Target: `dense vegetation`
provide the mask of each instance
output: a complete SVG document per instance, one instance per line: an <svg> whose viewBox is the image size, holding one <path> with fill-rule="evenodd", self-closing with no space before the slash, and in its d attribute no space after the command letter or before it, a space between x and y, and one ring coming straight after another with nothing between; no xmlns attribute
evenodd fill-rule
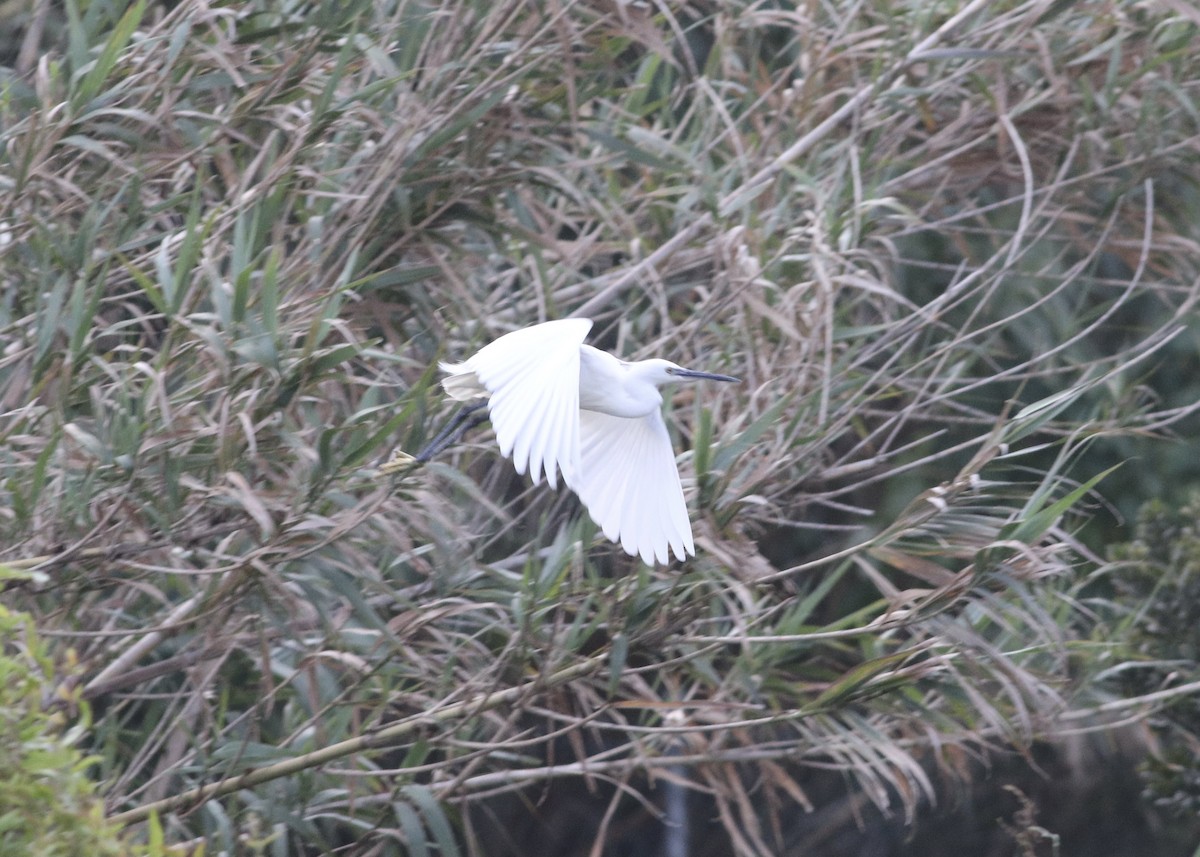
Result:
<svg viewBox="0 0 1200 857"><path fill-rule="evenodd" d="M643 854L657 847L746 855L863 853L862 836L895 854L999 770L1016 770L1014 791L982 804L980 854L1080 853L1089 817L1055 827L1038 778L1095 736L1122 743L1121 764L1139 765L1169 721L1168 752L1147 765L1151 795L1194 781L1195 717L1159 718L1164 707L1193 699L1196 650L1146 633L1164 594L1195 592L1193 564L1122 543L1146 499L1181 508L1197 478L1200 83L1197 23L1173 7L1131 2L525 2L521 0L181 3L49 1L6 10L0 114L0 552L7 605L26 612L58 655L39 664L78 664L71 698L91 712L73 732L127 841L237 854ZM594 318L593 343L633 358L657 355L745 380L681 393L670 410L700 556L669 568L647 568L605 541L571 495L528 486L482 433L409 478L383 479L376 468L395 446L415 450L452 411L437 389L436 360L459 356L513 328L570 314ZM1155 805L1130 800L1114 815L1146 854Z"/></svg>
<svg viewBox="0 0 1200 857"><path fill-rule="evenodd" d="M56 683L59 676L72 672L69 664L56 664L44 644L32 630L29 617L0 608L0 699L0 854L34 854L67 857L84 854L100 856L123 854L115 827L105 821L102 802L96 794L96 784L86 776L89 762L75 745L88 725L85 705L73 728L63 729L69 714L79 715L79 699ZM51 688L59 691L58 698L44 697Z"/></svg>

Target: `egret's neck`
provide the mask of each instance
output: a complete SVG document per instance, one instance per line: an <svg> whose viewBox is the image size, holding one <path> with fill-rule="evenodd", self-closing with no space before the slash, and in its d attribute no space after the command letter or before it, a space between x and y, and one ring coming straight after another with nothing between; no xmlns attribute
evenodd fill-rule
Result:
<svg viewBox="0 0 1200 857"><path fill-rule="evenodd" d="M581 352L579 392L581 409L605 413L613 416L632 419L643 417L661 407L662 401L654 375L642 363L624 363L611 355L587 345L582 345Z"/></svg>

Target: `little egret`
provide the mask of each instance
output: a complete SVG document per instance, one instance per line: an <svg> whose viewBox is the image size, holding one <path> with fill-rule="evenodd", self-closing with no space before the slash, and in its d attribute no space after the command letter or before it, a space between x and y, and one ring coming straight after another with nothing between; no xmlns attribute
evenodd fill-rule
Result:
<svg viewBox="0 0 1200 857"><path fill-rule="evenodd" d="M628 363L582 342L593 324L589 319L575 318L542 323L503 335L461 363L441 363L444 390L457 401L487 400L470 404L414 459L424 462L459 439L468 429L490 417L502 455L512 458L517 473L528 472L536 485L544 474L549 485L556 489L558 471L608 538L649 564L669 562L671 551L680 561L696 551L671 442L661 412L662 396L658 388L668 383L702 379L736 383L734 377L686 369L661 358ZM400 452L382 468L393 473L415 460ZM488 415L478 413L486 404Z"/></svg>

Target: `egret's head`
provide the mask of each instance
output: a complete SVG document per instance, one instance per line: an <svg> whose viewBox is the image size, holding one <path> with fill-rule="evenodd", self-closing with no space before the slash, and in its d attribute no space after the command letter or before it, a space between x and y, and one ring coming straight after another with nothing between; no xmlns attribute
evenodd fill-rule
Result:
<svg viewBox="0 0 1200 857"><path fill-rule="evenodd" d="M737 382L741 380L732 376L687 369L664 359L656 359L645 362L653 365L654 369L661 373L655 381L659 385L690 380L709 380L727 382Z"/></svg>

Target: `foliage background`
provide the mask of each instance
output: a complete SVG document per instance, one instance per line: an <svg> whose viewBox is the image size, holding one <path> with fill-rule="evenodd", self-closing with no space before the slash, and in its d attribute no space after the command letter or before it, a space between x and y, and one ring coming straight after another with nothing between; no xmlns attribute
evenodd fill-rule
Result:
<svg viewBox="0 0 1200 857"><path fill-rule="evenodd" d="M9 36L0 113L0 558L14 574L4 596L82 664L93 715L88 746L114 819L135 836L151 814L179 847L246 853L382 854L645 853L648 841L701 854L897 853L971 843L979 854L1091 853L1174 848L1191 836L1130 797L1108 819L1128 843L1086 811L1115 764L1134 764L1161 740L1154 717L1189 692L1195 651L1148 650L1141 628L1158 590L1123 584L1127 563L1105 559L1147 497L1178 507L1195 481L1197 25L1191 6L1141 3L493 2L96 2L4 7ZM744 378L743 385L680 392L671 410L701 556L677 568L644 568L605 542L572 497L526 485L482 436L408 480L381 480L374 469L395 444L414 450L448 415L433 368L512 328L570 314L595 318L593 343L635 359L655 354ZM1018 795L988 791L1013 778Z"/></svg>

